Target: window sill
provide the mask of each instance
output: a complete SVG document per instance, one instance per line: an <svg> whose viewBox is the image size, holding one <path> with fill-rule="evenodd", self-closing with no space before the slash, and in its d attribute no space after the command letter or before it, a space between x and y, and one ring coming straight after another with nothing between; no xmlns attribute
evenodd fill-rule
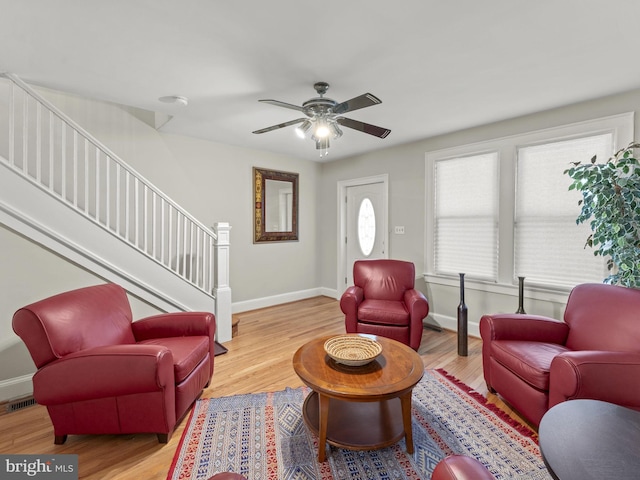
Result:
<svg viewBox="0 0 640 480"><path fill-rule="evenodd" d="M559 286L555 287L546 287L527 283L525 279L524 290L524 297L530 299L560 303L565 303L572 288ZM465 276L465 290L474 290L492 294L497 294L518 297L518 285L497 283L493 282L467 278ZM424 273L423 278L427 284L449 286L459 288L460 282L459 277L447 276Z"/></svg>

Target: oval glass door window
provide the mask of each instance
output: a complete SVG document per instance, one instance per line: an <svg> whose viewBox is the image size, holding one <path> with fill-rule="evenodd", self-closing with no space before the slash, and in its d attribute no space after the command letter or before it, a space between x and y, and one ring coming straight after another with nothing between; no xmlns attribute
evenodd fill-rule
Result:
<svg viewBox="0 0 640 480"><path fill-rule="evenodd" d="M375 214L373 204L369 198L364 198L360 205L358 215L358 237L360 249L364 256L369 256L372 252L375 243L376 223Z"/></svg>

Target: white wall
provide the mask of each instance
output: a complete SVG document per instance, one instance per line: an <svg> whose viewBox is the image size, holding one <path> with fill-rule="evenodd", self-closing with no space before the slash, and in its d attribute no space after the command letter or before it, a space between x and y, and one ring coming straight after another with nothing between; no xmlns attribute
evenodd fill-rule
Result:
<svg viewBox="0 0 640 480"><path fill-rule="evenodd" d="M413 261L418 274L425 272L424 244L425 216L425 154L430 151L489 140L506 136L632 111L640 112L640 89L627 93L589 101L527 116L448 134L378 151L344 160L339 160L323 164L320 175L318 194L324 200L319 206L318 217L319 223L318 240L322 261L319 267L322 286L336 289L337 263L336 214L336 185L338 181L388 173L390 182L389 189L390 203L389 207L390 257ZM516 287L505 293L490 293L467 289L465 298L469 311L469 333L477 333L477 322L483 313L514 312L518 306ZM429 297L431 309L430 318L448 328L455 328L456 309L459 302L459 289L455 286L427 284L420 278L416 285ZM525 298L525 308L526 312L561 318L564 311L564 302L561 295L553 301ZM397 235L393 233L393 225L405 225L405 235ZM635 139L640 138L640 125L635 126Z"/></svg>
<svg viewBox="0 0 640 480"><path fill-rule="evenodd" d="M191 183L192 194L182 203L185 208L208 225L220 220L229 221L231 225L231 254L230 279L235 312L262 305L258 300L270 297L316 289L320 283L317 273L316 242L316 192L318 165L312 162L284 157L268 153L179 136L164 135L163 139L167 147L180 162ZM253 244L253 166L299 174L299 241Z"/></svg>

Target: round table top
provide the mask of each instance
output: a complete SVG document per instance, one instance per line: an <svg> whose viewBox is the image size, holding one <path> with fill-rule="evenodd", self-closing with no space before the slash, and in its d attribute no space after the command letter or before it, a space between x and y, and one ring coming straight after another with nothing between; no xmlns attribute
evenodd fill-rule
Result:
<svg viewBox="0 0 640 480"><path fill-rule="evenodd" d="M640 478L640 412L603 401L579 399L566 401L556 405L546 412L541 421L539 428L539 445L545 464L554 478L564 480L614 479L619 480Z"/></svg>
<svg viewBox="0 0 640 480"><path fill-rule="evenodd" d="M380 343L383 351L373 362L362 366L348 366L337 363L326 354L323 343L334 335L315 339L300 347L293 356L294 370L304 383L315 391L337 398L356 400L375 400L398 396L414 387L424 374L424 365L421 357L411 348L395 340L377 336L367 335Z"/></svg>

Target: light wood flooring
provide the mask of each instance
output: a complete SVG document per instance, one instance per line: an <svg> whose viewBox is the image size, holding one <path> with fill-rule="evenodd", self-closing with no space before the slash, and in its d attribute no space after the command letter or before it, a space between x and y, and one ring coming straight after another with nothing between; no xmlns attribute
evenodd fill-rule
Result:
<svg viewBox="0 0 640 480"><path fill-rule="evenodd" d="M214 374L210 385L202 394L202 398L281 390L287 387L297 388L303 385L292 369L292 356L299 346L318 336L344 333L344 318L337 301L327 297L317 297L309 299L234 315L239 321L238 334L224 346L228 348L228 353L215 357ZM182 420L167 444L161 445L154 434L80 436L71 434L64 445L54 445L52 427L44 406L37 405L0 416L0 454L58 454L71 453L79 455L79 479L165 479L186 423L186 418ZM426 368L442 368L485 396L487 392L482 375L481 339L469 337L468 357L457 356L457 338L454 332L425 329L419 353L423 359ZM489 394L487 398L526 426L498 397Z"/></svg>

